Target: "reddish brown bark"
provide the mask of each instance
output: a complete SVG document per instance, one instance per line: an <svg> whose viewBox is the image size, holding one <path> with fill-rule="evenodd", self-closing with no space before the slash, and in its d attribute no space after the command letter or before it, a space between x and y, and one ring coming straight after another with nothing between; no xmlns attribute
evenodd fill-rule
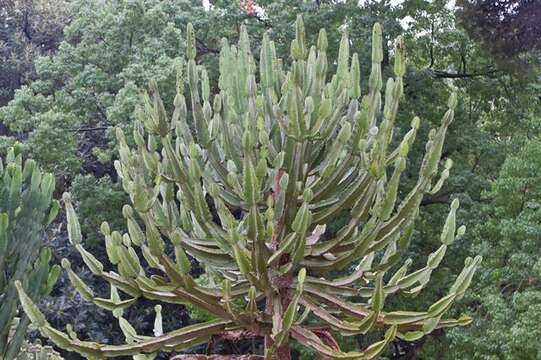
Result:
<svg viewBox="0 0 541 360"><path fill-rule="evenodd" d="M285 339L281 346L277 348L274 352L272 356L272 360L292 360L291 353L289 342ZM266 349L270 348L273 344L273 342L270 336L266 336L265 341L265 347Z"/></svg>
<svg viewBox="0 0 541 360"><path fill-rule="evenodd" d="M274 309L273 306L272 299L268 298L267 299L265 312L270 316L277 311L279 311L282 317L291 301L291 294L289 293L289 289L293 281L293 277L289 274L287 275L271 276L270 281L273 288L278 290L278 295L281 306L281 310ZM286 338L280 346L276 349L272 355L272 360L291 360L291 351L288 339ZM272 347L274 343L270 336L265 336L265 349ZM280 262L281 264L284 259L281 259Z"/></svg>
<svg viewBox="0 0 541 360"><path fill-rule="evenodd" d="M318 330L313 330L314 334L316 334L324 343L332 348L337 351L341 351L338 342L334 338L330 332L331 331L327 330L320 329Z"/></svg>

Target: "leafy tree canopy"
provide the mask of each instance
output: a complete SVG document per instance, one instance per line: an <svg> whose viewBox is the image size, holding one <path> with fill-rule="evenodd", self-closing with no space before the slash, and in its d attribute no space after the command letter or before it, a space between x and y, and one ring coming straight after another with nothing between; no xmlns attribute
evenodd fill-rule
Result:
<svg viewBox="0 0 541 360"><path fill-rule="evenodd" d="M463 25L470 35L477 40L492 54L494 59L498 64L511 69L516 73L523 75L530 75L535 66L539 66L539 53L541 49L541 3L536 0L459 0L458 3L461 7L459 15Z"/></svg>

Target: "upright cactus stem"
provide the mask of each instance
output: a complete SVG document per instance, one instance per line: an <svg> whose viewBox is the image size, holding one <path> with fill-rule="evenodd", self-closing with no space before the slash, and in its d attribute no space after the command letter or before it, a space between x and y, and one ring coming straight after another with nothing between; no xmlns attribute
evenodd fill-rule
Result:
<svg viewBox="0 0 541 360"><path fill-rule="evenodd" d="M243 26L237 47L223 40L219 61L220 73L218 86L210 86L206 69L195 64L195 38L192 26L188 24L186 61L179 73L173 115L169 119L154 84L137 113L134 133L135 145L129 146L121 129L118 133L120 160L114 164L124 188L134 204L123 209L129 232L122 234L102 225L109 260L117 270L105 271L103 265L84 249L76 216L68 195L64 196L71 241L93 273L111 285L111 298L98 298L63 261L72 283L85 299L114 313L126 338L126 346L103 345L79 340L49 326L21 286L17 286L23 306L42 333L64 348L94 359L131 355L154 357L158 352L185 351L226 331L245 330L265 340L265 358L290 360L290 343L295 341L330 359L372 359L378 357L389 343L397 339L415 341L437 329L469 324L470 318L444 319L444 313L464 294L481 259L466 259L465 266L448 293L424 311L385 311L390 296L419 294L455 239L463 235L466 228L456 226L458 199L454 201L441 235L441 246L428 256L424 268L410 270L412 260L402 258L407 251L424 194L439 190L448 176L452 162L447 160L439 177L443 140L454 115L457 96L452 94L440 127L431 131L416 185L408 191L401 191L400 179L408 164L408 153L421 123L416 116L403 139L393 139L395 121L403 94L406 57L402 39L395 41L394 78L387 81L382 102L382 30L379 24L374 25L372 41L372 65L367 94L361 95L359 55L351 55L347 33L342 36L336 73L329 77L326 32L320 30L317 46L307 47L302 18L298 16L291 48L291 67L285 72L268 33L262 39L258 65L253 57L246 30ZM161 307L157 307L154 336L138 335L122 316L123 311L141 298L174 304L191 304L214 316L214 320L163 333ZM349 337L378 329L384 337L363 350L344 352L329 343L333 331ZM205 265L220 280L203 287L192 277L189 255ZM346 212L350 221L333 236L322 237L326 228ZM191 104L187 111L183 80L187 83Z"/></svg>
<svg viewBox="0 0 541 360"><path fill-rule="evenodd" d="M7 156L0 160L0 359L9 360L24 358L24 355L18 356L21 345L24 352L28 346L24 342L30 320L46 319L41 315L34 318L18 312L19 301L15 284L20 283L20 288L28 293L27 298L31 301L37 301L50 293L60 272L59 266L50 267L51 251L44 246L45 229L55 218L59 209L59 203L52 199L55 183L52 174L42 173L33 160L23 161L19 146L17 145L8 151Z"/></svg>

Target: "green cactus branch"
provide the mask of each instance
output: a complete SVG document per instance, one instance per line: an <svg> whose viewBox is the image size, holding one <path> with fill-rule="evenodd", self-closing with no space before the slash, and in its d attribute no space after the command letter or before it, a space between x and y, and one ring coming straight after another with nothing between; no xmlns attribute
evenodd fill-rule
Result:
<svg viewBox="0 0 541 360"><path fill-rule="evenodd" d="M42 173L34 160L23 161L20 146L16 145L9 150L5 158L0 160L0 359L12 360L17 358L20 349L23 344L30 321L23 313L17 318L19 301L15 286L15 282L21 282L20 288L28 293L28 298L36 301L50 293L60 273L59 266L50 266L51 252L44 244L45 229L55 218L59 209L59 203L52 199L55 183L53 175Z"/></svg>
<svg viewBox="0 0 541 360"><path fill-rule="evenodd" d="M453 241L464 234L464 227L456 228L458 200L454 200L441 235L442 246L430 254L423 268L410 270L411 259L404 259L424 194L438 192L448 175L453 162L441 163L442 147L457 104L457 94L452 94L439 128L430 131L417 182L409 192L401 190L400 179L407 166L409 152L421 123L415 116L410 129L393 149L393 130L403 92L406 59L402 39L396 39L393 77L382 84L382 28L375 24L372 39L372 66L366 95L361 94L358 54L350 54L347 32L342 37L335 75L329 76L326 32L321 30L316 46L306 46L303 21L300 16L296 23L296 36L291 45L291 63L287 71L267 33L263 37L258 64L253 57L246 29L242 26L238 45L231 45L224 39L220 50L218 92L212 95L206 68L196 64L196 44L192 25L187 26L186 63L179 69L173 115L169 117L154 82L137 111L133 134L134 146L130 146L122 130L117 131L120 159L114 165L133 205L123 208L129 233L112 232L106 222L102 226L109 261L117 268L106 272L103 265L84 248L80 228L69 194L64 195L70 240L92 273L111 284L110 299L97 298L64 260L63 265L76 289L87 300L114 313L126 337L126 345L112 346L77 340L76 334L66 334L51 327L21 286L17 286L23 306L33 323L59 346L93 359L130 355L154 357L158 351L184 351L220 333L230 331L246 331L265 338L266 359L290 359L289 344L294 340L331 359L376 359L395 338L413 342L439 328L468 325L470 318L444 319L445 312L464 295L481 260L469 258L448 293L424 311L384 311L386 298L397 294L416 295L422 291ZM217 319L163 334L159 310L154 337L138 335L121 314L141 297L173 304L189 304L206 311ZM360 352L346 353L332 345L330 330L349 336L367 333L377 328L384 337ZM191 274L190 255L220 277L216 285L201 286ZM322 237L326 228L347 210L350 221L330 239ZM343 277L333 277L337 271L346 272Z"/></svg>

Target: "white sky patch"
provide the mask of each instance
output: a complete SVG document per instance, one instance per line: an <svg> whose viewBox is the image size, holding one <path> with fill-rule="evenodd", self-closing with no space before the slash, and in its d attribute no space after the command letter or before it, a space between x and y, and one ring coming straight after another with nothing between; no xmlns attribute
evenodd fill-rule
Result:
<svg viewBox="0 0 541 360"><path fill-rule="evenodd" d="M211 7L210 0L202 0L202 4L206 11L210 10Z"/></svg>
<svg viewBox="0 0 541 360"><path fill-rule="evenodd" d="M447 2L446 7L451 10L455 8L456 2L456 0L450 0L448 1ZM391 7L392 6L396 6L401 4L405 1L403 0L390 0ZM363 5L365 4L367 0L359 0L358 3L359 5ZM344 0L340 0L340 2L346 1Z"/></svg>
<svg viewBox="0 0 541 360"><path fill-rule="evenodd" d="M415 21L414 18L408 15L409 16L407 16L403 18L399 21L401 26L404 30L408 30L411 24Z"/></svg>

